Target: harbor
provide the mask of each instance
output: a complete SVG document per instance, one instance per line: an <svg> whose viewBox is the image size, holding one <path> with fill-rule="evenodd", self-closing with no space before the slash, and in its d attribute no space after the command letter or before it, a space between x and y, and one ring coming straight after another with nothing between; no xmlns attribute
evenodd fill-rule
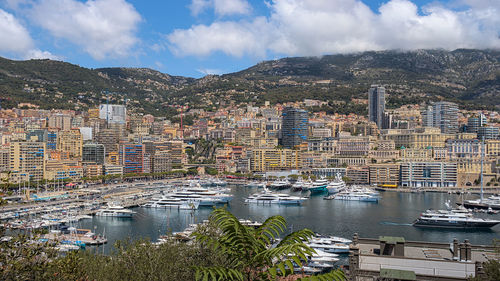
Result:
<svg viewBox="0 0 500 281"><path fill-rule="evenodd" d="M308 189L296 191L297 184L287 184L286 188L276 187L272 188L271 183L257 182L261 184L240 181L238 185L222 182L218 185L202 179L178 180L117 184L110 186L98 186L73 192L67 191L67 197L56 200L8 204L0 213L4 227L17 231L29 231L40 228L50 231L41 238L56 241L78 241L89 246L105 244L102 249L108 253L116 240L147 238L154 242L164 235L174 232L181 232L191 225L207 220L213 207L225 207L239 218L254 221L262 221L272 215L282 215L289 223L289 231L308 228L318 233L343 237L350 237L355 233L362 235L399 235L415 240L442 242L456 238L463 239L468 238L478 244L489 244L500 235L499 225L484 229L473 228L465 229L443 229L421 228L413 226L414 221L422 214L430 209L440 210L446 208L446 204L454 204L479 197L473 194L460 194L445 192L382 192L369 187L351 186L347 188L340 180L333 181L336 188L334 193L327 192L334 190L331 183L316 184L316 188L324 188L323 192L312 192ZM473 215L483 219L500 220L500 215L494 213L478 212ZM59 233L61 224L73 230ZM108 214L103 214L103 210L113 209L114 204L117 208ZM74 234L83 230L90 234Z"/></svg>

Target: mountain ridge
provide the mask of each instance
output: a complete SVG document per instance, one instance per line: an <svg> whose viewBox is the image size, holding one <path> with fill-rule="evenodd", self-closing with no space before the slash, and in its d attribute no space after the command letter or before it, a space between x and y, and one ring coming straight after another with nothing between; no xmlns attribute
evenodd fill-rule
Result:
<svg viewBox="0 0 500 281"><path fill-rule="evenodd" d="M269 99L271 103L301 100L308 98L329 101L330 111L338 107L339 112L357 112L361 109L351 102L351 98L366 98L366 91L372 83L385 85L389 94L388 107L396 107L402 104L444 99L459 102L465 107L500 106L500 50L483 50L459 49L452 51L438 50L394 51L377 51L316 57L293 57L264 61L241 71L220 75L208 75L199 79L172 75L147 68L129 68L119 67L90 69L62 61L41 60L16 61L0 58L0 92L3 96L2 107L13 107L22 102L31 102L47 109L56 104L63 108L84 109L104 101L106 96L105 89L110 91L110 101L118 103L127 103L133 110L160 115L171 115L176 113L170 105L186 104L192 107L211 110L215 107L224 106L232 101L236 103L251 102L258 105Z"/></svg>

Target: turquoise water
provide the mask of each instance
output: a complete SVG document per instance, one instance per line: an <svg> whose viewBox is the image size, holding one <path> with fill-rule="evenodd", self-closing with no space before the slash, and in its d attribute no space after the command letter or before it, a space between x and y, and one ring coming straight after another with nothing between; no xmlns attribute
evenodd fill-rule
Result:
<svg viewBox="0 0 500 281"><path fill-rule="evenodd" d="M231 187L234 197L228 207L231 212L239 218L263 221L270 216L279 214L286 218L288 225L288 231L308 228L319 233L340 236L351 239L354 233L358 233L360 237L375 238L381 235L401 236L408 240L417 241L450 242L455 238L460 240L469 239L472 244L491 244L493 239L500 239L500 224L489 230L463 230L418 228L411 225L420 213L430 208L439 209L445 209L444 203L449 199L453 203L462 200L456 195L441 193L410 193L380 192L381 199L378 203L330 200L323 200L321 196L313 196L301 206L277 206L248 205L244 204L244 200L248 195L260 191L256 188L236 187ZM97 233L105 233L108 238L108 244L99 250L107 253L117 239L129 239L146 238L154 241L160 236L168 231L182 231L189 223L198 222L207 219L212 209L208 207L199 209L193 212L186 210L173 210L142 208L133 208L137 213L133 219L123 219L100 217L81 221L79 227L92 229ZM500 220L500 214L494 215L477 214L477 216Z"/></svg>

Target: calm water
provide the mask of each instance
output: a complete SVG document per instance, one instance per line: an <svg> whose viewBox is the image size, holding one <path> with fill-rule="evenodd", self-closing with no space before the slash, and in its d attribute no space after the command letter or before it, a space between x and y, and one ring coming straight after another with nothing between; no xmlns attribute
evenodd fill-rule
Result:
<svg viewBox="0 0 500 281"><path fill-rule="evenodd" d="M376 238L381 235L400 236L404 237L408 240L417 241L451 242L455 237L460 240L469 239L472 244L490 244L494 238L500 239L500 224L489 230L460 230L417 228L410 225L420 214L428 208L445 209L444 203L449 199L453 203L460 200L458 196L444 193L410 193L380 192L382 199L378 203L331 200L323 200L321 196L313 196L301 206L279 206L245 205L244 200L248 195L260 191L255 188L237 187L231 187L234 197L229 206L229 210L239 218L263 221L270 216L279 214L287 219L289 231L307 228L319 233L340 236L351 239L353 234L357 232L361 237ZM81 221L79 227L92 229L97 233L105 233L108 238L108 244L104 246L104 251L108 252L116 240L131 238L147 238L154 241L161 235L168 231L181 231L191 222L199 222L208 218L211 211L211 207L203 207L195 211L140 208L134 208L138 212L133 219L123 219L99 217ZM500 220L500 214L494 215L481 214L477 216Z"/></svg>

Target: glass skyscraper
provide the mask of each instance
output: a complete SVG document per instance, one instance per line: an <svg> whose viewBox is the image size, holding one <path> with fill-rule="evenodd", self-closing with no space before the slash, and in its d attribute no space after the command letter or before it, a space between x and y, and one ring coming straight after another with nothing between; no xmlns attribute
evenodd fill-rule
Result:
<svg viewBox="0 0 500 281"><path fill-rule="evenodd" d="M290 107L288 107L283 110L282 117L283 115L282 124L282 142L283 147L288 148L293 148L298 145L306 141L308 136L308 113L306 110Z"/></svg>
<svg viewBox="0 0 500 281"><path fill-rule="evenodd" d="M372 85L369 91L369 121L375 122L380 130L383 128L384 119L385 103L385 88L377 85Z"/></svg>

